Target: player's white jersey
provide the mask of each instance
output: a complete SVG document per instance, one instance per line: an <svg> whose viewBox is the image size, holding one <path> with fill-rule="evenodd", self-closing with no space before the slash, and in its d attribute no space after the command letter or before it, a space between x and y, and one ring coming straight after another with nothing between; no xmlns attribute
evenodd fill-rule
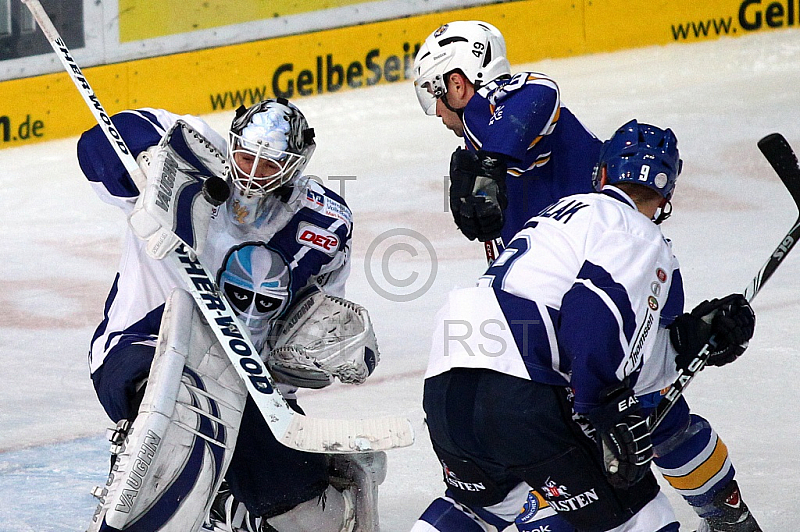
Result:
<svg viewBox="0 0 800 532"><path fill-rule="evenodd" d="M199 259L215 276L218 285L250 331L255 346L260 349L265 345L272 326L303 288L313 283L324 286L325 292L344 297L344 284L349 272L349 253L352 230L352 217L348 207L340 197L312 180L300 177L285 195L275 194L267 199L263 213L253 224L241 225L234 222L226 203L219 207L211 220L205 247ZM118 272L105 306L104 318L93 336L89 358L91 372L95 371L111 352L131 344L155 345L165 301L173 289L183 284L170 262L151 259L145 252L145 242L139 239L128 228ZM138 196L138 191L125 170L115 162L116 156L94 128L83 135L78 148L81 167L103 200L120 207L129 215ZM226 149L225 140L198 118L176 115L159 110L146 109L116 114L115 123L135 155L158 143L164 133L179 119L186 121L208 139L224 154Z"/></svg>
<svg viewBox="0 0 800 532"><path fill-rule="evenodd" d="M542 211L525 225L478 282L478 286L452 292L436 319L436 328L426 378L437 375L456 367L484 368L552 385L570 385L575 391L575 409L581 413L598 404L601 392L627 378L639 395L664 388L675 378L674 357L666 329L660 328L661 316L674 285L682 307L682 288L676 259L657 225L637 211L631 199L616 187L606 187L603 192L568 196Z"/></svg>

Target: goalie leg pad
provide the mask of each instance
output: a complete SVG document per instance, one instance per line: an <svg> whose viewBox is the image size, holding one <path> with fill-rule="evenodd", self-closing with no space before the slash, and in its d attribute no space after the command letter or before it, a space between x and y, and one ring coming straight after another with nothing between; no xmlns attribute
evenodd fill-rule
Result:
<svg viewBox="0 0 800 532"><path fill-rule="evenodd" d="M351 492L347 491L343 492L329 486L320 494L309 499L280 514L267 518L264 525L265 519L250 513L243 504L235 499L229 490L224 487L218 494L212 507L209 522L205 529L215 532L257 532L271 530L291 532L311 531L316 532L352 532L355 522L354 504Z"/></svg>
<svg viewBox="0 0 800 532"><path fill-rule="evenodd" d="M351 494L347 492L341 492L330 485L320 497L316 497L298 505L286 513L267 519L267 523L275 530L279 532L354 532L354 510ZM370 531L377 531L377 528L371 528Z"/></svg>
<svg viewBox="0 0 800 532"><path fill-rule="evenodd" d="M330 455L332 473L330 480L332 485L351 494L354 505L355 517L355 525L354 532L365 532L379 530L378 503L378 487L385 479L387 471L387 458L384 452L375 453L365 453L338 455Z"/></svg>
<svg viewBox="0 0 800 532"><path fill-rule="evenodd" d="M200 315L191 296L185 291L175 290L166 304L161 331L142 404L109 477L105 497L92 519L89 531L138 530L169 532L197 531L202 524L232 456L247 395L243 384Z"/></svg>

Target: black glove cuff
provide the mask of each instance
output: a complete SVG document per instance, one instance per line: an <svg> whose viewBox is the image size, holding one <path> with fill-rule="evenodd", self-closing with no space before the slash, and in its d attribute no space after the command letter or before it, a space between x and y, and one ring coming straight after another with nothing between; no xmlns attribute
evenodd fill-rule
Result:
<svg viewBox="0 0 800 532"><path fill-rule="evenodd" d="M700 318L689 313L684 313L676 318L668 327L670 334L670 340L674 348L679 355L688 356L690 357L696 355L708 341L711 335L711 326Z"/></svg>
<svg viewBox="0 0 800 532"><path fill-rule="evenodd" d="M639 403L631 389L624 385L621 385L604 392L601 398L603 403L586 413L586 417L594 427L600 431L608 431L620 421L631 415L640 414L641 408Z"/></svg>

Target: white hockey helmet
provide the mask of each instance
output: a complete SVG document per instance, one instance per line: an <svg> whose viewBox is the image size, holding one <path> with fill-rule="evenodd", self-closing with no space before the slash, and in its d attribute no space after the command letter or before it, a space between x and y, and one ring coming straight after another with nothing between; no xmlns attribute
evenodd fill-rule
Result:
<svg viewBox="0 0 800 532"><path fill-rule="evenodd" d="M510 75L511 71L509 62L506 57L506 46L503 36L495 26L481 21L454 21L440 27L427 38L417 54L414 63L415 88L419 102L426 114L435 115L435 101L446 93L446 76L453 71L460 70L464 75L476 88L501 76Z"/></svg>
<svg viewBox="0 0 800 532"><path fill-rule="evenodd" d="M314 130L310 128L305 117L297 107L284 98L264 100L248 108L240 106L230 127L228 153L231 168L230 177L233 187L229 203L235 221L242 224L251 223L259 216L267 195L301 175L315 149Z"/></svg>

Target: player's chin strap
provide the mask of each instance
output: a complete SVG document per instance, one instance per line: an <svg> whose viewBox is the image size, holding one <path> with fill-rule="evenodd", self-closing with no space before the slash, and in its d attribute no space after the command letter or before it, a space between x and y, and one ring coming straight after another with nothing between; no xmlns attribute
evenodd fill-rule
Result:
<svg viewBox="0 0 800 532"><path fill-rule="evenodd" d="M440 98L445 107L449 110L457 114L459 118L463 123L463 117L464 111L466 106L459 109L452 107L447 98L447 93L445 92ZM475 80L477 81L473 84L474 91L478 91L483 85L479 80ZM509 79L512 77L509 75L503 75L494 79L496 80ZM447 77L448 73L444 76Z"/></svg>
<svg viewBox="0 0 800 532"><path fill-rule="evenodd" d="M458 115L459 119L463 121L463 114L465 108L457 109L451 106L447 98L447 92L440 97L440 99L447 109L454 113Z"/></svg>
<svg viewBox="0 0 800 532"><path fill-rule="evenodd" d="M672 212L672 206L671 201L668 200L663 206L658 209L654 218L653 221L656 225L659 225L671 216Z"/></svg>

